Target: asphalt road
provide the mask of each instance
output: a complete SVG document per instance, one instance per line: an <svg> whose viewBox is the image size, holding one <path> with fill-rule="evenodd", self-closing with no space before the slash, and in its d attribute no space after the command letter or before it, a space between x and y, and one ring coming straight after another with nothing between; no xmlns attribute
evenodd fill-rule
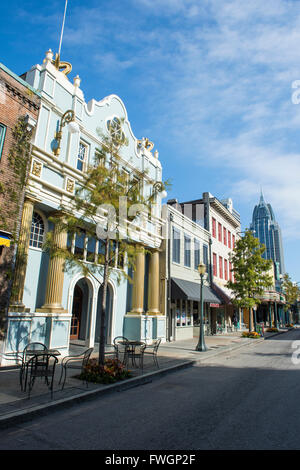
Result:
<svg viewBox="0 0 300 470"><path fill-rule="evenodd" d="M215 357L212 362L167 375L148 384L87 402L62 410L55 411L50 415L35 418L31 421L0 431L0 450L38 450L147 450L256 449L300 449L300 364L292 362L293 341L300 340L300 328L255 345L255 339L251 346L223 356Z"/></svg>

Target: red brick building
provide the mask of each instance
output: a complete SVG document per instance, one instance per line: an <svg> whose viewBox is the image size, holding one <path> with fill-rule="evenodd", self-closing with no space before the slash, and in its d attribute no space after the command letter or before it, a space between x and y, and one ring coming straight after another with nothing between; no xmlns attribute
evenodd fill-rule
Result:
<svg viewBox="0 0 300 470"><path fill-rule="evenodd" d="M28 150L37 120L40 103L40 94L23 80L0 63L0 333L1 331L1 319L9 301L12 271L15 254L16 243L18 236L24 198L24 187L21 183L21 179L29 170L30 151L23 152L25 134Z"/></svg>

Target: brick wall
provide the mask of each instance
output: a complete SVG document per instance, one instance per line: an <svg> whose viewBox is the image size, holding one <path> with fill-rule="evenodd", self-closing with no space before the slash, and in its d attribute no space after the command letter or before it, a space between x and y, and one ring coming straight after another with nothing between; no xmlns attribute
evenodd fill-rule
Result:
<svg viewBox="0 0 300 470"><path fill-rule="evenodd" d="M9 163L8 157L10 149L14 142L12 132L19 118L28 114L28 115L37 121L40 100L38 95L32 92L31 89L24 84L20 82L12 75L0 67L0 123L6 126L6 131L0 164L0 182L4 187L10 191L16 188L15 177L14 172ZM6 195L0 193L0 211L4 218L4 222L0 218L0 229L10 233L16 231L18 235L24 197L24 193L17 193L17 199L14 203ZM11 280L7 275L14 259L15 246L9 247L0 247L0 312L2 312L8 304Z"/></svg>

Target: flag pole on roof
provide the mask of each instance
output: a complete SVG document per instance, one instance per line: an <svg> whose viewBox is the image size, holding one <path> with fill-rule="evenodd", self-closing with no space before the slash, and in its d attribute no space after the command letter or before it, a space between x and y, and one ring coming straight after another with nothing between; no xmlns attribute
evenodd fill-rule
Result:
<svg viewBox="0 0 300 470"><path fill-rule="evenodd" d="M72 67L70 63L61 61L60 58L64 28L66 15L68 0L65 0L65 5L63 17L61 32L60 37L58 53L56 53L55 59L53 62L55 66L58 70L63 72L66 75L70 73L72 69Z"/></svg>
<svg viewBox="0 0 300 470"><path fill-rule="evenodd" d="M65 7L64 12L62 25L60 39L58 53L59 57L60 57L62 41L64 29L65 20L67 7L68 0L66 0L65 3Z"/></svg>

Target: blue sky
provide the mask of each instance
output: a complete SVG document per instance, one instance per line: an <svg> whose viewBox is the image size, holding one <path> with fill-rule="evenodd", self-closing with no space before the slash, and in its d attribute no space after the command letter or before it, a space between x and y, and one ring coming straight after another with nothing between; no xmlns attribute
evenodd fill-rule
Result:
<svg viewBox="0 0 300 470"><path fill-rule="evenodd" d="M133 132L138 138L147 137L154 142L164 169L164 179L170 178L173 186L168 195L169 198L177 197L180 201L199 197L203 191L208 191L220 199L232 197L234 206L241 214L243 228L249 226L254 205L258 202L262 186L266 201L270 203L281 226L284 244L286 269L294 281L300 281L300 108L296 89L291 86L300 76L300 2L287 0L158 0L69 0L61 55L62 59L72 63L73 69L70 78L79 74L86 101L94 98L99 100L112 93L119 95L125 103ZM65 0L52 0L48 2L11 0L1 5L0 29L1 39L1 61L18 75L37 63L41 63L47 49L57 52Z"/></svg>

